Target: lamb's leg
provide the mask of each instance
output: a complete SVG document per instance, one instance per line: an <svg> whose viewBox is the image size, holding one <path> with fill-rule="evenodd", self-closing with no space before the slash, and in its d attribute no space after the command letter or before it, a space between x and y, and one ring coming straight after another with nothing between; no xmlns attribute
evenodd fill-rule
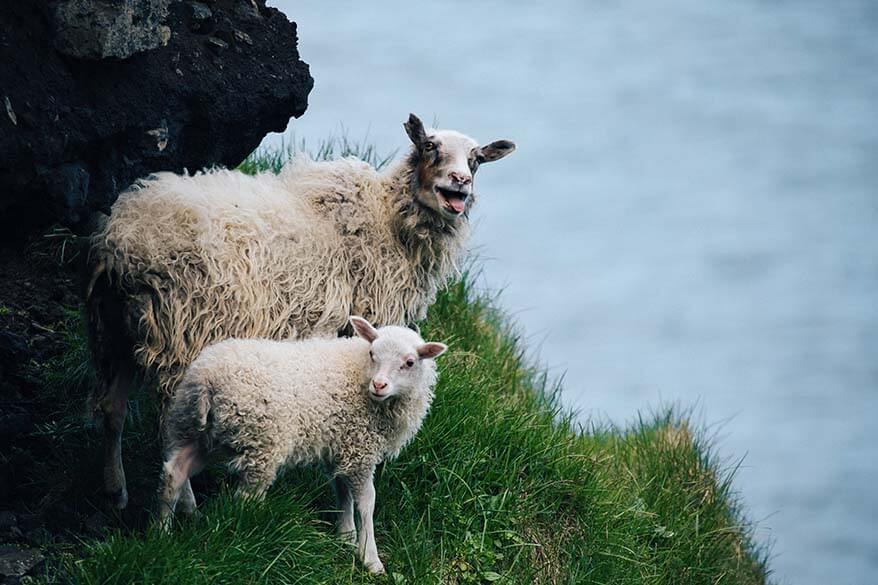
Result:
<svg viewBox="0 0 878 585"><path fill-rule="evenodd" d="M133 369L127 364L118 364L115 371L106 384L100 406L104 416L104 488L112 506L117 509L122 509L126 507L128 498L125 475L122 460L122 434L126 415L128 394L131 385L134 379Z"/></svg>
<svg viewBox="0 0 878 585"><path fill-rule="evenodd" d="M160 504L159 520L162 527L166 530L170 528L170 522L182 493L188 488L191 493L191 486L188 479L203 468L204 459L197 445L193 443L188 443L173 450L163 466L163 479L159 495Z"/></svg>
<svg viewBox="0 0 878 585"><path fill-rule="evenodd" d="M266 462L257 454L246 452L234 459L231 463L230 468L238 471L238 483L236 495L246 499L262 499L265 493L275 480L278 471L276 467L265 468Z"/></svg>
<svg viewBox="0 0 878 585"><path fill-rule="evenodd" d="M371 469L368 474L353 482L353 486L359 515L360 525L358 537L358 554L363 564L369 572L378 574L386 572L378 556L374 533L373 520L373 515L375 504L375 492L373 480L373 473Z"/></svg>
<svg viewBox="0 0 878 585"><path fill-rule="evenodd" d="M191 481L187 479L182 487L178 504L182 512L188 515L194 514L197 506L193 490L191 485Z"/></svg>
<svg viewBox="0 0 878 585"><path fill-rule="evenodd" d="M242 481L239 480L238 486L236 490L236 496L243 499L252 500L259 500L263 499L268 488L266 484L258 482L253 482L248 480Z"/></svg>
<svg viewBox="0 0 878 585"><path fill-rule="evenodd" d="M337 499L338 506L340 510L340 517L338 527L338 531L339 535L351 544L356 544L356 530L354 518L354 501L352 491L347 479L342 477L335 477L333 483Z"/></svg>

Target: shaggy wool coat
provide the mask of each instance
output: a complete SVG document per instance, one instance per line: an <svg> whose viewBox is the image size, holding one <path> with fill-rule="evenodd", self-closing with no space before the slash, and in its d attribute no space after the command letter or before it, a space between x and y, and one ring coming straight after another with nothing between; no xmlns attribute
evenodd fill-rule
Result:
<svg viewBox="0 0 878 585"><path fill-rule="evenodd" d="M229 337L282 339L320 334L336 334L347 326L348 314L359 314L377 324L405 324L423 318L439 287L455 274L469 228L465 220L452 223L422 209L412 196L412 164L409 156L384 173L354 158L318 163L301 156L288 163L278 176L268 173L254 177L227 170L214 170L188 177L167 173L153 175L119 197L105 226L95 237L92 251L93 283L104 277L126 296L126 315L136 361L147 372L156 376L162 395L167 399L202 347Z"/></svg>

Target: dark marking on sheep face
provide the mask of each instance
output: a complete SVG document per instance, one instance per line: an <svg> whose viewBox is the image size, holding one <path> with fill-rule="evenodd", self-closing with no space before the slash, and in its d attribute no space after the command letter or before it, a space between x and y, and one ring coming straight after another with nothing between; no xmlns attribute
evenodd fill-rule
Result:
<svg viewBox="0 0 878 585"><path fill-rule="evenodd" d="M417 116L412 113L409 117L408 121L404 123L404 127L408 135L415 146L418 147L425 141L426 137L425 129L421 120Z"/></svg>
<svg viewBox="0 0 878 585"><path fill-rule="evenodd" d="M420 206L437 215L447 222L454 224L462 217L467 217L474 202L473 178L481 163L502 159L516 148L513 142L501 139L481 147L470 138L458 132L446 130L427 130L415 115L411 114L404 126L413 146L408 162L412 166L413 197Z"/></svg>

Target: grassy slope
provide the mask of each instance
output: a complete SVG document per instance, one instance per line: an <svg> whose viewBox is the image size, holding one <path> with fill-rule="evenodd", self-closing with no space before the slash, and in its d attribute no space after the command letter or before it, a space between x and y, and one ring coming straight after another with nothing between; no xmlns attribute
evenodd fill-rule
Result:
<svg viewBox="0 0 878 585"><path fill-rule="evenodd" d="M393 582L400 583L764 583L764 552L753 548L749 527L737 510L727 474L719 472L686 424L670 414L628 430L594 429L584 433L563 413L540 373L527 365L521 344L491 300L474 293L465 278L443 291L422 328L425 337L447 341L453 349L440 360L441 374L436 400L421 432L398 460L386 464L378 471L376 525L378 547ZM68 561L69 576L81 583L351 583L383 581L364 574L353 561L353 551L334 537L330 521L333 502L326 479L312 470L289 471L260 503L238 503L222 489L208 498L198 519L183 520L171 535L134 531L84 543L84 559ZM128 436L129 477L156 478L155 442L137 435L150 427L140 424ZM276 155L250 160L245 169L275 168L284 157ZM345 144L339 151L358 153L356 145Z"/></svg>

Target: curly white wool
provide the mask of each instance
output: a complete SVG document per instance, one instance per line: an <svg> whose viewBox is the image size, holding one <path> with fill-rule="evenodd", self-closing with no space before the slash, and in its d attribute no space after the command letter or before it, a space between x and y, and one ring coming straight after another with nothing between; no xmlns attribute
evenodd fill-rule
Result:
<svg viewBox="0 0 878 585"><path fill-rule="evenodd" d="M357 500L361 518L359 553L365 565L372 570L381 570L371 520L374 498L372 476L377 463L396 456L419 429L431 403L437 375L434 358L446 350L444 344L424 342L413 330L390 326L376 330L363 319L351 319L360 337L280 342L267 340L227 340L206 348L190 366L169 405L166 423L166 460L161 494L163 519L167 521L182 495L186 512L194 507L188 482L213 452L231 453L229 466L237 475L241 493L259 496L271 485L282 466L321 463L333 471L342 511L340 532L354 532L352 500Z"/></svg>

